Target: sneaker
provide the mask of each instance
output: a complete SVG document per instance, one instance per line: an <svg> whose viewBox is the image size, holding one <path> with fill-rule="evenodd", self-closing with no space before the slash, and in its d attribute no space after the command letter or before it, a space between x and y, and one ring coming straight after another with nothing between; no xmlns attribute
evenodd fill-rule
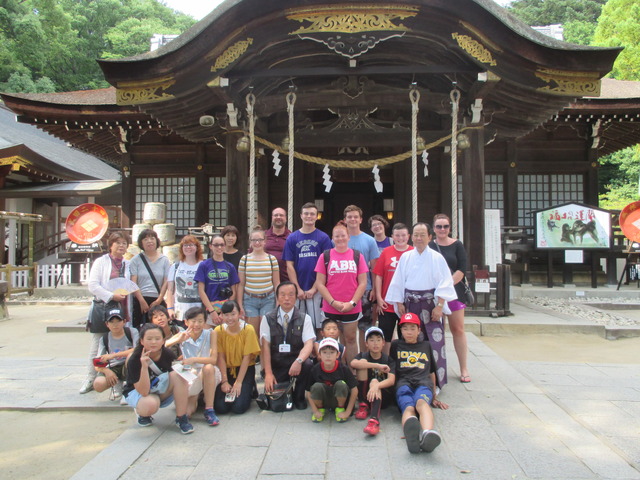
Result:
<svg viewBox="0 0 640 480"><path fill-rule="evenodd" d="M189 421L188 416L185 414L181 416L176 416L175 422L177 427L179 428L182 434L189 434L193 432L195 430Z"/></svg>
<svg viewBox="0 0 640 480"><path fill-rule="evenodd" d="M80 395L81 394L85 394L93 390L93 380L91 379L86 379L79 390Z"/></svg>
<svg viewBox="0 0 640 480"><path fill-rule="evenodd" d="M128 405L128 403L125 397L123 395L120 399L120 405L124 405L124 406Z"/></svg>
<svg viewBox="0 0 640 480"><path fill-rule="evenodd" d="M210 408L204 410L204 417L207 422L209 426L215 426L219 425L220 421L215 412L214 409Z"/></svg>
<svg viewBox="0 0 640 480"><path fill-rule="evenodd" d="M355 414L355 418L359 420L365 420L369 415L369 408L367 404L363 402L362 401L359 405L357 412Z"/></svg>
<svg viewBox="0 0 640 480"><path fill-rule="evenodd" d="M137 421L138 425L142 427L146 427L151 426L153 422L153 418L150 416L139 416L138 414Z"/></svg>
<svg viewBox="0 0 640 480"><path fill-rule="evenodd" d="M338 407L334 409L335 413L335 417L337 422L339 423L343 423L347 421L347 419L343 419L338 416L338 414L343 412L346 410L343 408Z"/></svg>
<svg viewBox="0 0 640 480"><path fill-rule="evenodd" d="M403 426L403 431L407 445L407 447L410 453L418 453L421 451L420 444L420 437L422 430L419 419L414 416L410 416L405 422Z"/></svg>
<svg viewBox="0 0 640 480"><path fill-rule="evenodd" d="M317 423L318 423L322 422L324 418L325 410L324 408L319 408L321 409L318 409L320 414L321 415L317 416L314 414L312 414L312 422Z"/></svg>
<svg viewBox="0 0 640 480"><path fill-rule="evenodd" d="M123 383L119 382L111 388L111 394L110 392L109 400L113 401L117 401L121 399L123 394L123 389L122 384Z"/></svg>
<svg viewBox="0 0 640 480"><path fill-rule="evenodd" d="M367 434L373 436L377 435L380 431L379 422L378 420L371 418L373 419L369 419L368 423L366 426L363 431Z"/></svg>
<svg viewBox="0 0 640 480"><path fill-rule="evenodd" d="M438 432L434 430L426 430L422 432L420 440L420 447L422 451L429 453L433 451L441 442L441 438Z"/></svg>

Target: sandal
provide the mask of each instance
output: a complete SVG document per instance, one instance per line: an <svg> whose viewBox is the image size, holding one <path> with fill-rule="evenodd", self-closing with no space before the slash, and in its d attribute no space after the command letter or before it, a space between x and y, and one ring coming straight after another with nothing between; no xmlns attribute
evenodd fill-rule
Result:
<svg viewBox="0 0 640 480"><path fill-rule="evenodd" d="M460 377L460 382L463 383L470 383L471 381L471 380L470 376L466 375Z"/></svg>

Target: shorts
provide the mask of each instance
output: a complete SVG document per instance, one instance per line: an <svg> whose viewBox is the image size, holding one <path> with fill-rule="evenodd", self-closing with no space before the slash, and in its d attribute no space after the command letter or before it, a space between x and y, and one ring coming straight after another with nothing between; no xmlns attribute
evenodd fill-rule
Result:
<svg viewBox="0 0 640 480"><path fill-rule="evenodd" d="M247 317L261 317L274 310L275 306L275 293L272 292L263 298L257 298L245 293L243 297L243 308Z"/></svg>
<svg viewBox="0 0 640 480"><path fill-rule="evenodd" d="M323 312L325 319L330 319L338 322L339 329L341 324L348 324L353 323L359 321L361 313L349 314L339 314Z"/></svg>
<svg viewBox="0 0 640 480"><path fill-rule="evenodd" d="M311 399L317 401L321 401L323 406L322 408L335 409L338 405L337 398L342 398L347 399L349 396L349 388L344 380L339 380L333 385L329 385L319 382L313 384L310 388Z"/></svg>
<svg viewBox="0 0 640 480"><path fill-rule="evenodd" d="M191 397L199 394L203 389L203 375L201 369L198 376L189 387L188 396ZM215 383L217 387L221 382L221 373L218 367L214 365L215 375Z"/></svg>
<svg viewBox="0 0 640 480"><path fill-rule="evenodd" d="M430 388L424 386L420 386L415 389L413 389L407 385L404 385L396 389L396 400L399 408L402 413L409 407L416 407L418 400L425 400L429 406L433 399L433 394Z"/></svg>
<svg viewBox="0 0 640 480"><path fill-rule="evenodd" d="M122 381L126 380L125 364L123 363L121 364L108 367L117 377L118 379ZM105 376L103 373L99 372L98 371L97 376Z"/></svg>
<svg viewBox="0 0 640 480"><path fill-rule="evenodd" d="M371 290L366 290L361 299L362 309L362 315L359 320L358 326L360 330L365 331L372 326L372 309L373 305L369 298Z"/></svg>
<svg viewBox="0 0 640 480"><path fill-rule="evenodd" d="M392 341L393 337L394 331L397 327L399 319L398 315L394 312L385 311L384 313L378 315L378 326L383 332L385 341L388 342ZM398 333L398 337L400 337L399 332Z"/></svg>
<svg viewBox="0 0 640 480"><path fill-rule="evenodd" d="M137 390L134 389L128 393L125 398L127 402L127 404L135 409L138 403L142 396ZM168 406L173 403L174 399L173 395L170 396L163 400L161 399L160 408L164 408ZM156 393L151 395L157 395Z"/></svg>
<svg viewBox="0 0 640 480"><path fill-rule="evenodd" d="M465 309L466 308L466 304L458 300L453 300L455 301L451 301L447 302L448 304L449 309L453 312Z"/></svg>
<svg viewBox="0 0 640 480"><path fill-rule="evenodd" d="M313 325L315 329L321 329L322 323L325 318L321 310L322 300L322 295L318 291L311 299L297 300L297 306L301 313L305 313L309 315L311 319Z"/></svg>

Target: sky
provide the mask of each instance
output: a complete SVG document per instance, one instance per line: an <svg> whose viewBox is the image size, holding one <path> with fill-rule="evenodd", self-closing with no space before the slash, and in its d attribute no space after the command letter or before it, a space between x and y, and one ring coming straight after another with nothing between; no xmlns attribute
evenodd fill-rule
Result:
<svg viewBox="0 0 640 480"><path fill-rule="evenodd" d="M172 9L177 10L190 15L199 20L208 14L218 5L223 2L220 0L159 0L161 1ZM508 4L512 0L494 0L499 4L504 5Z"/></svg>

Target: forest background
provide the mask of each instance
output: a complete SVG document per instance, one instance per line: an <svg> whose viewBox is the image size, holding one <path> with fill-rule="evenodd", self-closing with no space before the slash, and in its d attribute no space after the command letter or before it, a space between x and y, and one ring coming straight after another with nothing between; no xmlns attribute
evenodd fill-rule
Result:
<svg viewBox="0 0 640 480"><path fill-rule="evenodd" d="M0 91L6 92L39 93L93 89L108 87L95 59L119 58L133 56L148 51L152 34L181 34L196 22L194 18L171 9L158 0L0 0ZM620 80L640 80L640 0L515 0L506 8L528 25L537 26L563 24L565 42L586 45L612 47L617 46L625 47L608 76ZM620 209L630 202L640 199L640 144L599 158L600 207L611 209Z"/></svg>

